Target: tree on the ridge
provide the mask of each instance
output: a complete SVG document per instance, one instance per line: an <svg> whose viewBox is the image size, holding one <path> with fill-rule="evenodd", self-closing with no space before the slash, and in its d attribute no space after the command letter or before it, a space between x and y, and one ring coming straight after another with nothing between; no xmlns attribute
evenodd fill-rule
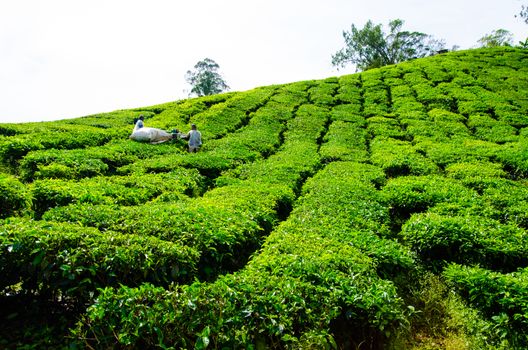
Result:
<svg viewBox="0 0 528 350"><path fill-rule="evenodd" d="M479 39L478 41L481 47L488 47L507 46L511 46L513 42L513 35L510 31L503 29L497 29Z"/></svg>
<svg viewBox="0 0 528 350"><path fill-rule="evenodd" d="M351 32L343 31L343 35L345 42L345 47L332 56L332 65L339 67L343 67L349 63L355 64L357 70L364 70L381 67L386 65L393 64L408 60L427 56L433 54L439 50L444 49L445 45L443 41L437 40L425 33L404 31L402 29L404 21L400 19L389 21L389 33L387 34L383 31L381 23L376 25L369 20L361 30L352 23Z"/></svg>
<svg viewBox="0 0 528 350"><path fill-rule="evenodd" d="M195 64L193 71L189 70L186 74L186 80L192 87L191 94L195 94L198 96L203 96L217 94L227 90L230 88L218 72L219 66L214 60L207 58Z"/></svg>
<svg viewBox="0 0 528 350"><path fill-rule="evenodd" d="M526 5L522 5L521 12L519 13L520 17L524 20L527 25L528 23L528 4Z"/></svg>

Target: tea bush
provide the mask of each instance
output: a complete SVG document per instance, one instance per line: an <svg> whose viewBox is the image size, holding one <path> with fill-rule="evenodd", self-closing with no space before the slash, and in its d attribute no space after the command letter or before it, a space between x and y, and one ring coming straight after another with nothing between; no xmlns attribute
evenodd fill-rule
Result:
<svg viewBox="0 0 528 350"><path fill-rule="evenodd" d="M198 254L194 249L152 237L118 234L108 231L103 233L91 228L85 228L70 224L7 219L0 226L0 269L3 277L1 288L22 282L23 290L35 292L75 298L82 302L92 299L97 288L125 284L133 286L147 281L166 286L172 281L188 282L196 269Z"/></svg>
<svg viewBox="0 0 528 350"><path fill-rule="evenodd" d="M528 177L528 139L524 138L515 143L506 144L501 150L500 152L497 152L497 157L499 161L503 163L505 170L509 171L513 178L524 178Z"/></svg>
<svg viewBox="0 0 528 350"><path fill-rule="evenodd" d="M425 138L416 143L415 148L416 152L423 154L430 160L437 164L440 167L445 167L450 164L462 162L475 162L496 160L500 154L504 152L502 147L492 142L468 139L458 140L453 140L442 142L432 139Z"/></svg>
<svg viewBox="0 0 528 350"><path fill-rule="evenodd" d="M312 87L308 91L309 101L314 104L320 106L330 106L334 105L334 98L335 92L339 85L334 82L330 82L324 81Z"/></svg>
<svg viewBox="0 0 528 350"><path fill-rule="evenodd" d="M477 267L471 267L452 264L445 270L444 275L451 284L467 299L470 304L485 313L494 323L494 331L500 339L506 341L507 346L513 348L525 348L528 344L528 337L526 333L528 304L528 275L526 269L520 269L516 272L504 274Z"/></svg>
<svg viewBox="0 0 528 350"><path fill-rule="evenodd" d="M495 220L485 219L479 216L446 216L430 213L413 215L403 226L400 235L427 263L427 265L433 266L444 261L450 261L468 265L478 264L494 269L512 270L516 267L525 265L528 261L527 255L528 237L523 229L511 224L504 225Z"/></svg>
<svg viewBox="0 0 528 350"><path fill-rule="evenodd" d="M9 175L0 173L0 219L15 215L21 214L30 208L31 202L31 197L28 190L24 184L23 184L14 177Z"/></svg>
<svg viewBox="0 0 528 350"><path fill-rule="evenodd" d="M219 139L205 142L200 153L192 154L182 154L164 155L134 162L118 169L118 173L125 174L133 172L145 173L169 171L179 166L197 168L203 176L213 179L219 176L221 172L235 167L241 164L254 161L264 156L268 156L276 151L282 140L282 134L285 130L285 122L292 118L292 112L297 104L290 105L286 103L269 102L250 114L250 119L247 125ZM280 90L275 96L289 95L289 92Z"/></svg>
<svg viewBox="0 0 528 350"><path fill-rule="evenodd" d="M371 137L372 138L379 136L392 138L399 139L405 139L405 133L402 129L398 120L394 118L388 117L383 117L379 116L377 117L372 117L367 119L367 130Z"/></svg>
<svg viewBox="0 0 528 350"><path fill-rule="evenodd" d="M195 169L190 170L180 169L170 173L127 176L97 177L85 179L78 181L56 180L36 180L31 187L31 192L33 200L33 208L38 218L47 210L56 206L63 206L73 203L136 205L145 203L159 196L165 192L191 195L201 193L203 189L203 179Z"/></svg>
<svg viewBox="0 0 528 350"><path fill-rule="evenodd" d="M475 136L480 139L492 142L498 143L513 142L518 141L517 130L516 128L506 123L498 121L486 115L473 115L469 117L468 123L468 127L471 128Z"/></svg>
<svg viewBox="0 0 528 350"><path fill-rule="evenodd" d="M30 181L34 180L37 173L39 178L45 178L44 176L49 174L54 177L58 177L63 173L69 178L74 178L78 179L86 177L92 177L100 175L111 175L115 172L117 168L132 163L137 160L163 154L182 153L182 150L169 143L159 145L154 145L134 142L128 140L113 142L100 147L92 147L84 149L66 150L55 150L55 149L36 151L31 152L20 161L20 172L21 176L24 181ZM64 172L49 172L49 165L63 165L61 169L70 168L71 170Z"/></svg>
<svg viewBox="0 0 528 350"><path fill-rule="evenodd" d="M95 227L102 231L110 230L124 234L138 235L142 237L151 236L191 247L200 253L200 264L197 273L204 278L209 278L223 272L239 268L255 248L261 237L269 232L276 224L281 211L291 206L293 195L291 191L283 186L264 184L238 184L220 188L214 191L208 192L206 196L189 201L182 201L171 203L154 203L146 205L126 207L106 205L89 205L81 204L52 209L43 216L43 220L75 223Z"/></svg>
<svg viewBox="0 0 528 350"><path fill-rule="evenodd" d="M13 165L31 151L45 149L70 149L83 148L103 145L114 138L125 137L126 133L118 129L111 129L109 130L86 126L78 127L65 125L60 127L49 128L40 132L34 132L6 137L0 144L0 160L5 163Z"/></svg>
<svg viewBox="0 0 528 350"><path fill-rule="evenodd" d="M306 345L331 346L336 341L327 329L334 319L358 330L351 340L357 344L366 341L387 339L390 330L404 322L405 314L402 303L391 283L378 277L371 270L375 261L350 243L353 237L377 237L361 229L363 220L353 221L359 227L348 236L343 236L343 228L351 225L346 215L339 214L343 207L332 204L336 195L342 198L360 198L369 192L375 196L375 188L363 185L366 192L356 193L358 177L351 179L344 176L329 183L330 175L323 172L311 181L312 185L290 217L268 239L261 253L252 260L245 269L235 274L223 276L211 284L197 283L168 291L145 285L137 289L106 289L76 329L77 338L97 346L104 346L118 342L123 345L166 346L200 346L205 342L215 346L254 347L302 346ZM379 258L391 251L383 260L389 265L390 257L398 258L395 264L409 268L413 265L413 258L394 242L378 239L373 240L376 244L367 244L362 248ZM361 203L346 200L346 203L358 203L351 211L375 224L377 215L367 216L369 212L377 210L368 199ZM354 174L353 168L358 168L365 178L379 178L383 173L375 167L343 163L342 167L348 169L347 174ZM131 313L141 318L141 322L132 324L126 321ZM126 296L130 302L118 308L116 302ZM326 188L327 192L322 196L319 191L310 194L315 188ZM350 186L345 192L340 186L346 183ZM311 211L316 208L324 210Z"/></svg>
<svg viewBox="0 0 528 350"><path fill-rule="evenodd" d="M283 135L284 143L277 152L268 158L244 165L227 172L216 181L218 185L231 182L235 179L248 180L259 182L281 183L297 191L301 184L314 170L320 162L317 143L325 131L325 126L328 120L328 110L314 105L301 105L297 111L296 117L288 121L287 128Z"/></svg>
<svg viewBox="0 0 528 350"><path fill-rule="evenodd" d="M368 159L368 155L366 147L367 141L367 131L361 124L341 121L334 121L329 127L328 133L325 136L319 152L322 158L323 162L327 162L339 160L360 161L365 161Z"/></svg>
<svg viewBox="0 0 528 350"><path fill-rule="evenodd" d="M409 175L424 175L438 173L439 169L430 159L417 152L410 142L380 136L373 139L370 144L371 150L371 157L370 159L373 164L381 167L389 177L393 177Z"/></svg>
<svg viewBox="0 0 528 350"><path fill-rule="evenodd" d="M442 203L450 203L459 204L470 203L476 199L478 195L476 191L467 188L455 180L437 176L409 176L390 179L382 190L388 203L392 209L396 218L408 218L411 214L416 213L423 212L436 205Z"/></svg>
<svg viewBox="0 0 528 350"><path fill-rule="evenodd" d="M470 181L476 178L502 178L507 177L507 173L503 169L502 165L498 163L486 162L462 162L458 163L452 164L445 168L446 177L462 180Z"/></svg>

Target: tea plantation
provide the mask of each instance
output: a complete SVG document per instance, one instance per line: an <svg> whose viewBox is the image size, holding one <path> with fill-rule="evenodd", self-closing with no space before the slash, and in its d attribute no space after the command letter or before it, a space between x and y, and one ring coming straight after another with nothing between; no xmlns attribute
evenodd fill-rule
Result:
<svg viewBox="0 0 528 350"><path fill-rule="evenodd" d="M351 75L253 89L59 121L0 125L0 348L15 349L149 349L528 349L528 51L514 48L492 48L447 53ZM181 139L155 145L129 141L134 119L143 113L146 126L187 131L191 123L196 123L205 142L201 151L190 155Z"/></svg>

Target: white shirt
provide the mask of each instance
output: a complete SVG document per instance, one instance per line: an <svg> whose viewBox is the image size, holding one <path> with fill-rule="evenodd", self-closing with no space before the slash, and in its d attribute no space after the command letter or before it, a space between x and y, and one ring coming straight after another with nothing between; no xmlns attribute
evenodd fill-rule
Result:
<svg viewBox="0 0 528 350"><path fill-rule="evenodd" d="M197 130L190 130L188 134L188 142L189 146L194 147L198 147L202 145L201 137L201 133Z"/></svg>

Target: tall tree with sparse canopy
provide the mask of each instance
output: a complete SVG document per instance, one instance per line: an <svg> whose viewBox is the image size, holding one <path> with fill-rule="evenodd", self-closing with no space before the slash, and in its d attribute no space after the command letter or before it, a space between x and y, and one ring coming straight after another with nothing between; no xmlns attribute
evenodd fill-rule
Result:
<svg viewBox="0 0 528 350"><path fill-rule="evenodd" d="M193 71L189 70L186 74L186 80L192 87L190 94L195 94L198 96L203 96L217 94L227 90L230 88L218 72L219 66L213 59L206 58L196 64Z"/></svg>
<svg viewBox="0 0 528 350"><path fill-rule="evenodd" d="M528 24L528 4L526 5L522 5L521 11L520 14L521 18L525 21L526 24Z"/></svg>
<svg viewBox="0 0 528 350"><path fill-rule="evenodd" d="M383 30L381 24L375 25L370 19L361 30L352 23L351 32L343 31L343 35L345 42L345 47L332 56L332 65L339 67L343 67L347 64L351 63L356 65L356 70L364 70L381 67L386 65L398 63L406 60L428 56L444 48L444 41L436 40L432 36L419 32L402 31L404 21L400 19L389 21L389 32L387 35Z"/></svg>
<svg viewBox="0 0 528 350"><path fill-rule="evenodd" d="M513 43L513 35L510 31L503 29L497 29L479 39L478 41L481 47L488 47L507 46L511 46Z"/></svg>

